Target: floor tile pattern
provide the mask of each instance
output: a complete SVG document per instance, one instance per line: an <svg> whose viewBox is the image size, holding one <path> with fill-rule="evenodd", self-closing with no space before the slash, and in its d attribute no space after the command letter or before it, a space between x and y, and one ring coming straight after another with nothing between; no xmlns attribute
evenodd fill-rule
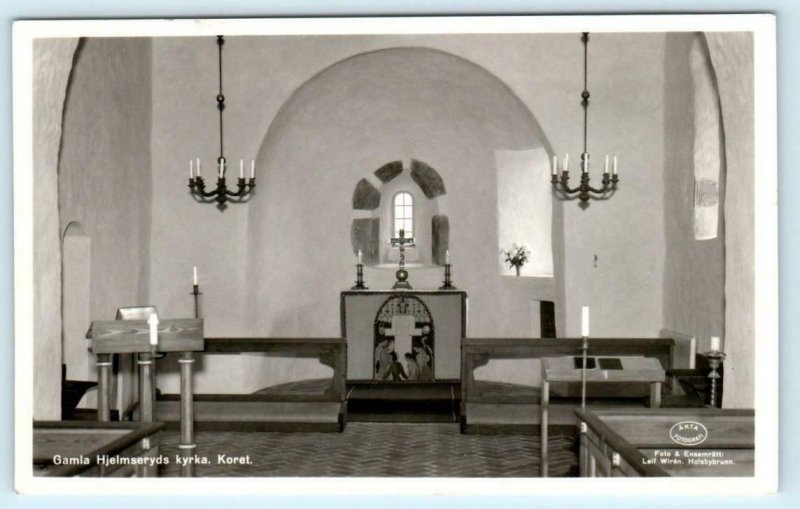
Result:
<svg viewBox="0 0 800 509"><path fill-rule="evenodd" d="M539 475L539 435L462 435L457 424L427 423L358 423L348 423L344 433L200 432L196 434L197 454L208 458L210 465L196 465L196 476L221 476L262 477L282 476L433 477L534 477ZM572 435L556 434L549 439L550 476L571 476L577 473L576 440ZM162 453L173 459L178 452L179 433L165 431L162 435ZM226 454L231 457L249 455L252 464L230 465L218 462L217 454ZM161 476L179 476L179 466L174 461L162 467Z"/></svg>

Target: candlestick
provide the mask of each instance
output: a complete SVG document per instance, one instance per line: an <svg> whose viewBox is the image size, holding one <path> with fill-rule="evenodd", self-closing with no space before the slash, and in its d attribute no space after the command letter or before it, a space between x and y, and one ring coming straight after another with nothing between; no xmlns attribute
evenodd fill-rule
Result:
<svg viewBox="0 0 800 509"><path fill-rule="evenodd" d="M351 287L351 290L365 290L369 288L365 286L363 278L363 264L359 262L356 266L357 270L357 277L355 286ZM359 252L359 258L360 256L360 250Z"/></svg>
<svg viewBox="0 0 800 509"><path fill-rule="evenodd" d="M582 337L589 337L589 306L582 306Z"/></svg>
<svg viewBox="0 0 800 509"><path fill-rule="evenodd" d="M149 326L149 342L151 346L157 346L158 342L158 330L157 328L159 321L158 317L154 313L149 316L147 321Z"/></svg>
<svg viewBox="0 0 800 509"><path fill-rule="evenodd" d="M448 259L444 267L445 268L443 285L438 289L443 290L451 290L457 288L452 284L451 277L451 265L449 262L449 254L445 254Z"/></svg>
<svg viewBox="0 0 800 509"><path fill-rule="evenodd" d="M705 354L708 360L710 371L707 376L710 382L709 399L709 405L712 407L720 407L721 399L718 395L718 381L722 378L718 371L726 357L726 353L719 351L710 351Z"/></svg>

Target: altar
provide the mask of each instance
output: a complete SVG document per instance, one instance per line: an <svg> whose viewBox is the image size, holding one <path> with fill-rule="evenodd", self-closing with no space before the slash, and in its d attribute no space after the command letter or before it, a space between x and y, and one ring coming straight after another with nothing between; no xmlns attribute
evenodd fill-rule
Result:
<svg viewBox="0 0 800 509"><path fill-rule="evenodd" d="M456 290L352 290L341 292L341 334L347 341L347 382L401 382L407 381L422 382L459 381L461 371L461 343L466 334L467 292Z"/></svg>

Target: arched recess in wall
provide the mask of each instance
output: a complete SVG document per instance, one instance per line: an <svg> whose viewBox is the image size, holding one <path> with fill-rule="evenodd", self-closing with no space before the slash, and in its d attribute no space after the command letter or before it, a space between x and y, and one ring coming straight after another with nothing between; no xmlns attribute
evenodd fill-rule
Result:
<svg viewBox="0 0 800 509"><path fill-rule="evenodd" d="M86 336L87 324L91 323L90 301L91 289L91 239L86 233L82 224L77 221L70 221L64 229L61 239L62 288L61 295L61 310L63 318L62 339L63 364L66 370L66 379L74 381L97 381L94 356L88 351ZM96 393L92 390L83 401L82 408L96 408Z"/></svg>
<svg viewBox="0 0 800 509"><path fill-rule="evenodd" d="M405 235L414 238L414 243L405 249L405 257L409 267L444 266L449 243L449 219L445 210L441 210L439 203L447 193L444 181L438 172L429 165L413 158L404 165L403 161L392 161L365 175L355 184L352 201L353 211L350 232L353 254L361 252L364 265L395 270L399 257L398 246L392 246L391 241L398 234L395 222L397 213L396 198L401 194L407 195L412 203L407 207L412 211Z"/></svg>
<svg viewBox="0 0 800 509"><path fill-rule="evenodd" d="M353 187L367 174L392 161L417 160L435 169L446 184L447 194L438 198L438 208L449 215L449 247L454 260L471 267L458 280L475 295L501 292L501 260L497 250L507 222L500 217L498 203L503 200L501 186L532 187L545 193L537 213L546 218L542 241L537 246L552 263L555 237L562 235L550 226L556 220L547 176L550 147L532 112L500 78L460 56L428 48L407 47L386 49L355 55L330 65L300 85L282 105L264 137L257 158L259 189L248 210L248 272L258 284L249 286L253 332L260 334L335 334L330 325L339 321L339 302L331 294L352 285L354 257L351 236ZM541 168L531 168L522 181L500 175L508 170L507 160L543 160ZM526 217L523 203L503 205L515 217Z"/></svg>

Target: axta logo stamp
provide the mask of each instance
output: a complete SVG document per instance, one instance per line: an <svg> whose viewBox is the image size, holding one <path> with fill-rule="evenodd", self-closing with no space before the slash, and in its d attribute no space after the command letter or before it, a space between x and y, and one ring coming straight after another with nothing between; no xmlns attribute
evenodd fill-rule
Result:
<svg viewBox="0 0 800 509"><path fill-rule="evenodd" d="M703 424L693 421L683 421L677 423L670 428L670 438L676 443L683 446L695 446L704 442L708 436L708 430Z"/></svg>

